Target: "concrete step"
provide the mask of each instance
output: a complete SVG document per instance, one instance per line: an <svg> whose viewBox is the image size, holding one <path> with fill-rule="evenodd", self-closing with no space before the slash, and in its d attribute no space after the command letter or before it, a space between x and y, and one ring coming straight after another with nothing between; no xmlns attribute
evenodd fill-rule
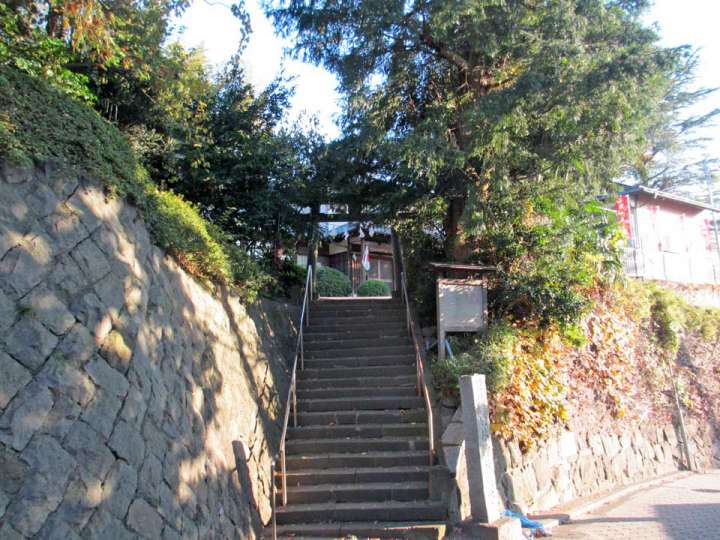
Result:
<svg viewBox="0 0 720 540"><path fill-rule="evenodd" d="M360 438L344 438L296 439L286 440L286 450L288 455L295 455L336 454L347 453L354 454L368 452L422 451L429 449L429 442L427 437L396 437Z"/></svg>
<svg viewBox="0 0 720 540"><path fill-rule="evenodd" d="M364 502L401 501L417 501L429 499L427 477L425 481L357 483L313 485L288 487L288 504L342 503Z"/></svg>
<svg viewBox="0 0 720 540"><path fill-rule="evenodd" d="M377 366L398 365L410 365L414 366L416 361L414 355L405 354L403 355L392 355L356 357L314 358L310 358L306 357L304 363L306 369L322 369L338 367L364 367Z"/></svg>
<svg viewBox="0 0 720 540"><path fill-rule="evenodd" d="M389 521L442 520L447 516L443 503L431 501L415 501L409 502L385 501L383 502L346 503L291 504L277 509L277 522L281 524L323 522L334 521L338 522L357 521Z"/></svg>
<svg viewBox="0 0 720 540"><path fill-rule="evenodd" d="M360 397L308 399L298 399L298 412L340 411L353 410L383 410L420 408L425 405L423 398L416 396L404 396L382 397Z"/></svg>
<svg viewBox="0 0 720 540"><path fill-rule="evenodd" d="M427 412L423 407L418 409L398 410L384 410L376 411L368 410L346 411L306 412L298 412L298 421L301 426L318 426L341 425L370 424L384 424L425 422L427 419Z"/></svg>
<svg viewBox="0 0 720 540"><path fill-rule="evenodd" d="M367 387L339 387L315 388L305 389L298 387L298 399L338 398L345 397L363 397L368 395ZM373 387L372 394L375 397L392 397L413 396L417 395L416 389L412 380L408 385L397 387Z"/></svg>
<svg viewBox="0 0 720 540"><path fill-rule="evenodd" d="M339 483L347 484L356 482L361 483L384 482L415 482L428 480L428 467L426 463L425 466L372 467L368 468L311 469L288 472L287 481L288 486L300 486Z"/></svg>
<svg viewBox="0 0 720 540"><path fill-rule="evenodd" d="M385 538L397 540L439 540L445 536L446 524L441 522L361 522L327 523L282 525L278 527L278 538L298 540L327 539L360 540ZM263 536L267 539L272 538L271 533L268 529Z"/></svg>
<svg viewBox="0 0 720 540"><path fill-rule="evenodd" d="M402 466L428 466L429 457L427 451L376 451L378 452L348 453L344 452L307 455L288 455L286 459L288 471L303 471L311 469L362 468L375 467L380 468Z"/></svg>
<svg viewBox="0 0 720 540"><path fill-rule="evenodd" d="M377 377L379 371L386 377L408 376L415 375L417 369L412 365L385 365L379 370L377 366L330 368L307 368L299 372L299 380L324 379L347 379L349 378L362 379L366 377Z"/></svg>
<svg viewBox="0 0 720 540"><path fill-rule="evenodd" d="M383 424L362 424L319 426L301 426L288 428L288 440L316 439L325 438L331 439L352 438L410 437L420 437L427 436L427 423L423 422L415 423Z"/></svg>
<svg viewBox="0 0 720 540"><path fill-rule="evenodd" d="M398 388L410 386L415 387L417 381L415 371L411 374L392 376L377 376L379 370L375 368L375 376L367 375L360 377L339 377L335 378L329 377L320 378L314 377L307 377L310 370L307 368L298 374L298 391L313 389L330 388L364 388L367 395L367 388Z"/></svg>
<svg viewBox="0 0 720 540"><path fill-rule="evenodd" d="M313 351L329 349L331 350L346 349L364 349L369 347L402 346L413 345L410 339L407 335L394 337L353 338L344 338L332 340L325 339L321 340L317 340L312 337L305 338L304 345L306 351Z"/></svg>

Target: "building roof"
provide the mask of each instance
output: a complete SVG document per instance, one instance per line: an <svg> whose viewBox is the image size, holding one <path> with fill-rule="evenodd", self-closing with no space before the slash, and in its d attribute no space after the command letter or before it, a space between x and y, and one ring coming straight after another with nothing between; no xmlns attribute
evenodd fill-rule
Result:
<svg viewBox="0 0 720 540"><path fill-rule="evenodd" d="M720 208L714 207L708 204L691 199L675 194L639 185L626 187L621 195L637 193L643 193L659 199L669 200L697 208L705 209L715 212L720 212Z"/></svg>

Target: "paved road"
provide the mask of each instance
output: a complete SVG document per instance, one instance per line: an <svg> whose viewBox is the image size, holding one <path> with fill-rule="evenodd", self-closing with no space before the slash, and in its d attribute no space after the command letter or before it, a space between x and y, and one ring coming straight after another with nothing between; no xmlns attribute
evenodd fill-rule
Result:
<svg viewBox="0 0 720 540"><path fill-rule="evenodd" d="M573 522L553 530L553 535L556 539L613 540L720 540L720 470L715 470L708 473L695 475L640 492L590 513Z"/></svg>

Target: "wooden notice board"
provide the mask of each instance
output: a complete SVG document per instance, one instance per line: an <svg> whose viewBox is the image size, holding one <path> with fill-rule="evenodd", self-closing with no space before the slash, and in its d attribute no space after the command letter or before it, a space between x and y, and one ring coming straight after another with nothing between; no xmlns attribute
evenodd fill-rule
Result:
<svg viewBox="0 0 720 540"><path fill-rule="evenodd" d="M439 360L444 359L445 353L444 344L447 332L470 332L484 330L487 326L487 289L485 280L479 279L455 279L439 278L437 282L437 316L438 356Z"/></svg>

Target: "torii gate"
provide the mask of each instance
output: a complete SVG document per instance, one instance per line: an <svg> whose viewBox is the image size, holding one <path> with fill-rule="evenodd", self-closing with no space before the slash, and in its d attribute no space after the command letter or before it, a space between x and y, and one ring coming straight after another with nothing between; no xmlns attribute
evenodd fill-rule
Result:
<svg viewBox="0 0 720 540"><path fill-rule="evenodd" d="M368 222L379 224L377 220L383 215L379 213L363 211L349 206L348 211L344 212L321 212L322 206L343 206L342 204L332 203L316 203L310 206L310 212L306 215L308 220L312 226L312 234L308 249L308 266L312 268L313 281L315 281L317 274L318 240L317 232L319 223ZM399 244L394 231L391 231L391 238L393 257L395 261L399 261L400 257ZM395 283L400 283L400 264L393 264ZM316 291L316 286L312 288Z"/></svg>

